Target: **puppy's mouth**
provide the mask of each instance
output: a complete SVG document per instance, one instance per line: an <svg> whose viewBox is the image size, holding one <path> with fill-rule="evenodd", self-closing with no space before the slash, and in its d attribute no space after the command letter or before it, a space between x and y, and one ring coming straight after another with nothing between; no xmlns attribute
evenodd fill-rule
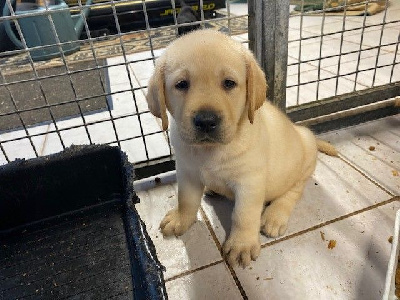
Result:
<svg viewBox="0 0 400 300"><path fill-rule="evenodd" d="M194 144L204 145L207 144L207 145L214 144L219 144L223 143L223 140L221 138L213 136L206 134L198 134L194 141Z"/></svg>
<svg viewBox="0 0 400 300"><path fill-rule="evenodd" d="M188 145L197 146L215 146L221 144L225 144L225 140L224 140L222 135L214 135L216 134L211 135L206 133L194 132L189 133L191 134L186 134L182 132L181 133L181 137Z"/></svg>

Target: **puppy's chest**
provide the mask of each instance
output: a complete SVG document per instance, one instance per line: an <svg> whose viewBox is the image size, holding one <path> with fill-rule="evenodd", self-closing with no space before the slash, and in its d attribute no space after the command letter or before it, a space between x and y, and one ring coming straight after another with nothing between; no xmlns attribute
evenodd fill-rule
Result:
<svg viewBox="0 0 400 300"><path fill-rule="evenodd" d="M233 171L228 167L223 164L218 165L215 161L213 165L204 164L199 168L200 177L206 188L229 198L233 198L233 194L232 187L234 184L233 182L234 174L232 174Z"/></svg>

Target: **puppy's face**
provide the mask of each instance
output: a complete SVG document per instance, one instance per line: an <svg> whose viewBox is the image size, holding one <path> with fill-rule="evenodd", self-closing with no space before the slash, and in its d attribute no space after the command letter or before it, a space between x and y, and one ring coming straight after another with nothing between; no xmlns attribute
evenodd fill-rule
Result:
<svg viewBox="0 0 400 300"><path fill-rule="evenodd" d="M150 109L156 116L166 119L166 114L162 112L165 106L175 120L181 137L187 144L196 145L225 144L230 142L243 122L252 122L254 111L265 101L266 87L264 75L254 60L253 56L239 44L222 34L211 30L200 30L187 35L177 40L168 47L157 63L155 72L149 83L149 92L147 97Z"/></svg>

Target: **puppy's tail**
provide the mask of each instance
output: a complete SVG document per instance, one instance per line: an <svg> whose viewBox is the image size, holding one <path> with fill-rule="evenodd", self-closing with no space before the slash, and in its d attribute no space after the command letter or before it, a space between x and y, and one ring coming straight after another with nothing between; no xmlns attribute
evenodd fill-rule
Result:
<svg viewBox="0 0 400 300"><path fill-rule="evenodd" d="M338 152L336 148L331 144L328 142L323 140L317 139L317 145L318 151L319 151L327 155L332 156L338 157Z"/></svg>

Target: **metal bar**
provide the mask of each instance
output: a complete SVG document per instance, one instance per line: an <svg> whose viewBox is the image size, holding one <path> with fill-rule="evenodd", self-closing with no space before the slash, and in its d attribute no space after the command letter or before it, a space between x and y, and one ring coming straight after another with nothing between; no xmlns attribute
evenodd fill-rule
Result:
<svg viewBox="0 0 400 300"><path fill-rule="evenodd" d="M394 72L394 68L396 64L397 56L399 48L400 38L400 33L399 31L398 40L397 38L396 48L394 54L393 62L392 65L390 78L389 82L392 83L392 80Z"/></svg>
<svg viewBox="0 0 400 300"><path fill-rule="evenodd" d="M300 36L299 44L298 61L299 62L298 65L297 72L298 70L297 79L297 84L298 82L297 89L296 100L296 104L299 105L300 95L300 84L301 80L300 76L301 72L301 53L302 45L303 29L303 25L304 5L304 0L302 0L301 3L301 8L299 36Z"/></svg>
<svg viewBox="0 0 400 300"><path fill-rule="evenodd" d="M201 27L204 28L205 26L205 22L204 24L205 19L204 14L204 7L203 0L199 0L200 17L201 21ZM191 24L196 24L194 23L193 23Z"/></svg>
<svg viewBox="0 0 400 300"><path fill-rule="evenodd" d="M87 100L103 96L107 96L133 91L130 89L125 89L127 90L122 90L114 92L109 93L105 93L84 97L73 100L61 102L54 104L47 104L27 109L19 109L19 111L17 111L21 113L24 112L28 112L37 110L42 109L55 107L70 104ZM15 114L15 112L10 112L8 113L0 113L0 117ZM132 90L134 91L139 90L143 88L144 87L139 87L141 88L136 88Z"/></svg>
<svg viewBox="0 0 400 300"><path fill-rule="evenodd" d="M249 15L243 15L235 16L231 15L231 17L218 17L211 19L206 19L203 21L198 21L187 24L182 24L181 27L189 26L213 23L218 21L229 20L233 20L243 18ZM77 39L78 42L85 42L90 40L93 41L98 42L115 38L123 37L132 33L133 32L127 32L125 33L121 32L121 34L112 34L105 36L101 36L93 38L93 37L85 39ZM172 26L170 25L163 26L152 28L147 29L135 30L135 34L136 33L159 32L170 28ZM1 52L0 57L5 57L14 54L26 53L26 50L20 50L16 49L16 50ZM44 45L32 47L29 48L33 50L37 49L41 49L54 46L55 45ZM5 19L18 19L27 17L25 16L19 16L14 17L9 17ZM75 41L67 41L59 44L64 45L75 43ZM60 11L67 10L65 9L60 9ZM44 13L38 14L43 15ZM397 20L393 22L398 22Z"/></svg>
<svg viewBox="0 0 400 300"><path fill-rule="evenodd" d="M172 9L173 13L174 25L175 35L178 36L178 26L179 28L177 18L176 7L175 0L171 0Z"/></svg>
<svg viewBox="0 0 400 300"><path fill-rule="evenodd" d="M139 162L135 164L135 179L138 180L149 177L154 176L171 171L175 170L175 160L170 158L171 157L164 157L156 159L147 161L148 162Z"/></svg>
<svg viewBox="0 0 400 300"><path fill-rule="evenodd" d="M386 117L400 113L400 109L397 107L391 106L387 106L370 111L368 111L353 115L347 116L340 118L334 119L320 123L312 124L309 128L316 134L318 134L334 130L336 130L352 126Z"/></svg>
<svg viewBox="0 0 400 300"><path fill-rule="evenodd" d="M345 26L346 24L347 6L347 0L345 0L344 5L344 9L342 25L342 29L340 43L340 50L339 50L341 55L339 55L338 60L337 76L335 90L335 95L337 95L338 88L339 84L339 77L340 73L341 61L343 45L344 37L344 33L346 30Z"/></svg>
<svg viewBox="0 0 400 300"><path fill-rule="evenodd" d="M227 17L228 25L228 35L231 36L232 34L231 25L230 16L231 18L230 5L230 1L228 0L226 2L225 0L227 10L227 14L228 18Z"/></svg>
<svg viewBox="0 0 400 300"><path fill-rule="evenodd" d="M369 50L373 50L379 48L379 46L374 46L372 47L365 47L364 49L360 50L355 50L343 53L341 53L342 56L345 55L357 53L364 52ZM325 56L321 58L311 59L302 61L299 63L308 63L317 61L320 59L325 59L332 58L338 56L338 54L333 54L335 55L331 55ZM399 42L392 42L394 43L390 43L382 45L380 46L392 46L397 44ZM290 63L292 64L288 64L288 66L291 66L299 64L297 63Z"/></svg>
<svg viewBox="0 0 400 300"><path fill-rule="evenodd" d="M295 122L317 117L321 115L325 115L353 108L358 106L370 104L385 99L389 99L400 95L400 82L397 82L360 91L356 93L349 93L329 98L316 102L311 102L295 107L289 108L287 112L290 118Z"/></svg>
<svg viewBox="0 0 400 300"><path fill-rule="evenodd" d="M321 68L321 62L322 52L324 33L325 18L326 10L325 12L326 6L326 0L324 0L323 3L323 13L321 25L320 47L319 52L319 57L317 71L318 80L317 81L316 96L316 100L319 100L319 88Z"/></svg>
<svg viewBox="0 0 400 300"><path fill-rule="evenodd" d="M327 33L324 33L324 36L330 36L340 34L342 34L346 32L350 32L359 30L363 28L364 27L352 27L354 28L344 29ZM309 35L306 37L302 37L298 39L293 39L289 40L289 43L291 43L299 41L304 41L312 39L319 38L320 37L319 33L318 35ZM383 25L383 23L373 23L375 24L365 25L365 29L376 27ZM400 23L400 20L392 20L394 21L389 21L385 22L385 25L389 25L393 24ZM291 19L295 16L291 15L290 17ZM295 17L301 16L302 15L297 15Z"/></svg>
<svg viewBox="0 0 400 300"><path fill-rule="evenodd" d="M0 142L0 149L8 164L10 161L10 160L2 144L2 142Z"/></svg>
<svg viewBox="0 0 400 300"><path fill-rule="evenodd" d="M3 83L0 83L0 87L3 86L18 84L28 82L35 82L38 80L48 79L58 77L64 75L68 75L67 71L59 74L40 76L38 74L38 78L23 79L15 81L11 81ZM78 70L69 71L69 74L77 74L88 71L105 69L126 64L125 62L121 63L115 63L111 65L107 65L101 66L101 65L91 68L86 68ZM300 63L308 63L335 57L340 55L335 54L333 55L325 56L320 58L301 61ZM135 60L128 60L127 63L134 63L146 61L153 60L157 58L155 55L154 57ZM371 50L378 49L380 46L375 46L371 47L367 47L361 50L361 52L365 52ZM341 56L350 54L359 53L359 49L347 52L341 53ZM396 42L381 45L381 47L389 46L398 45L398 41ZM300 64L297 62L288 64L288 66L294 66ZM105 95L111 95L115 93L120 93L119 92L112 92ZM30 49L41 48L39 47L32 47ZM15 72L17 73L12 73L12 75L18 74L20 72ZM252 42L249 40L242 43L248 42ZM141 89L139 88L134 88L134 90ZM100 94L96 96L101 96ZM26 52L26 50L23 51Z"/></svg>
<svg viewBox="0 0 400 300"><path fill-rule="evenodd" d="M115 1L111 0L106 2L97 3L93 3L90 5L91 9L95 9L98 7L103 7L106 5L115 6ZM61 8L56 11L64 12L68 10L72 14L77 11L81 10L81 6L77 5L71 6L65 8ZM0 16L0 21L11 20L22 18L26 18L26 15L14 15L12 16ZM363 1L352 4L346 5L349 7L358 6L367 3L377 3L382 0L370 0L368 1ZM337 12L338 9L344 8L344 5L338 5L337 7L331 8L327 8L325 12ZM29 14L31 16L38 16L48 14L44 11L35 11ZM307 11L307 15L317 14L321 14L323 10L317 10L313 11ZM124 4L128 4L132 2L131 0L118 0L118 5ZM247 0L250 2L255 0ZM169 25L164 27L170 27Z"/></svg>
<svg viewBox="0 0 400 300"><path fill-rule="evenodd" d="M326 81L332 79L336 79L342 77L356 74L358 72L364 72L368 71L375 70L375 67L370 67L372 68L358 70L340 75L336 75L329 77L324 78L317 80L313 80L305 82L303 82L299 84L292 85L288 85L287 88L291 88L300 85L305 85L313 83L315 83L318 81ZM376 68L378 69L391 66L393 67L395 65L391 64L386 64L388 65L377 66ZM399 66L400 62L396 63L394 64Z"/></svg>
<svg viewBox="0 0 400 300"><path fill-rule="evenodd" d="M120 138L119 141L125 141L143 137L149 136L160 133L163 133L162 129L157 131L145 134L142 135L142 134L134 136L128 138L124 138L124 139ZM55 130L48 130L48 131L41 133L34 134L30 134L29 137L37 137L53 133L57 133L57 131ZM23 136L21 137L6 139L5 139L0 142L4 143L21 140L27 138L27 136ZM67 131L73 129L81 128L83 126L81 125L75 125L73 126L66 127L58 130L60 132ZM87 122L87 126L111 121L109 120L111 119L107 119L103 120L100 120L91 122ZM130 116L128 114L127 116L114 118L114 120L122 119ZM107 143L109 144L116 143L117 139Z"/></svg>
<svg viewBox="0 0 400 300"><path fill-rule="evenodd" d="M337 6L329 8L327 8L319 10L318 9L314 10L307 11L307 15L320 15L324 10L329 13L335 13L339 11L340 11L346 7L350 8L359 6L364 4L377 3L378 3L382 0L367 0L365 1L354 1L354 3L349 3L341 5L340 4ZM297 14L292 15L295 16L297 16ZM338 2L341 3L345 3L343 2Z"/></svg>
<svg viewBox="0 0 400 300"><path fill-rule="evenodd" d="M376 70L376 66L378 65L378 61L380 56L382 42L383 34L386 23L387 10L389 2L389 0L386 0L385 3L385 7L383 19L383 23L381 27L381 29L379 41L379 45L378 52L376 56L375 64L375 68L373 76L372 86L376 85L375 84Z"/></svg>
<svg viewBox="0 0 400 300"><path fill-rule="evenodd" d="M8 86L5 87L10 98L13 106L14 111L15 110L14 114L17 114L18 117L24 130L25 134L29 141L31 145L36 157L38 157L39 156L36 147L33 142L31 135L30 135L26 125L16 104L16 102L12 93ZM7 161L9 162L9 159L1 143L0 142L0 147ZM5 81L5 77L3 75L0 66L0 78L4 81Z"/></svg>
<svg viewBox="0 0 400 300"><path fill-rule="evenodd" d="M49 103L40 80L38 80L38 74L34 63L30 53L28 50L26 50L27 52L30 65L31 66L35 77L39 86L40 91L46 104L48 105ZM22 33L22 31L20 27L19 22L15 21L15 26L22 43L25 49L28 49L28 47L25 39ZM58 129L58 126L53 114L52 109L48 108L49 113L52 121L53 122L56 129ZM11 4L10 0L6 0L6 5L8 5L9 11L10 11L12 15L16 15ZM64 149L66 148L65 147L64 143L60 134L58 132L58 137L63 148Z"/></svg>
<svg viewBox="0 0 400 300"><path fill-rule="evenodd" d="M368 104L359 106L341 111L335 112L325 115L323 115L302 121L299 121L296 123L307 127L316 124L324 123L325 122L329 122L333 120L345 118L372 111L387 107L395 107L397 99L393 98Z"/></svg>
<svg viewBox="0 0 400 300"><path fill-rule="evenodd" d="M364 34L365 30L366 19L367 15L367 10L369 1L367 0L365 3L365 7L364 14L363 23L360 40L358 56L357 61L356 71L355 76L354 83L354 87L353 91L356 91L357 87L357 82L359 70L360 61L361 57L361 51L363 43Z"/></svg>
<svg viewBox="0 0 400 300"><path fill-rule="evenodd" d="M69 75L77 74L90 71L107 69L111 67L119 66L127 64L124 62L120 63L117 63L109 65L98 65L94 67L85 68L73 71L69 70L69 72L64 72L52 75L38 76L38 79L39 80L48 79L59 77L65 75ZM23 83L30 82L34 82L38 80L34 77L29 79L23 79L14 81L10 81L5 83L0 83L0 87L3 86ZM130 60L126 63L136 63L146 61L154 60L154 57L150 57L152 58L148 58L136 60ZM26 72L27 71L23 71L19 72L12 72L5 75L18 75L18 74ZM28 48L30 49L34 49L33 46L32 48ZM92 50L94 51L94 47ZM37 48L39 47L34 47ZM62 66L64 65L59 65Z"/></svg>
<svg viewBox="0 0 400 300"><path fill-rule="evenodd" d="M66 72L68 76L70 85L73 92L74 98L75 99L77 99L77 93L71 77L70 72L62 46L60 44L60 40L52 17L50 14L48 4L45 0L44 2L45 4L45 8L49 13L47 17L50 23L52 32L59 50L63 64L66 70ZM83 115L82 109L79 102L78 101L74 101L77 105L78 106L79 114L83 122L85 129L85 131L89 140L90 144L92 144L92 140L88 129L86 125L86 121ZM82 17L84 17L82 13L82 11L81 0L78 1L78 2L81 9L80 10Z"/></svg>
<svg viewBox="0 0 400 300"><path fill-rule="evenodd" d="M249 19L254 17L254 20L250 20L250 24L249 31L254 30L249 35L252 41L250 45L260 65L266 74L267 81L269 88L268 99L284 111L286 108L286 77L287 73L288 33L289 11L289 0L276 1L272 0L263 0L261 1L255 1L249 8Z"/></svg>
<svg viewBox="0 0 400 300"><path fill-rule="evenodd" d="M138 122L139 120L141 134L143 135L143 140L146 156L148 160L149 158L149 157L146 140L144 134L144 132L142 124L140 117L140 115L138 115ZM146 29L150 30L148 29L152 28L150 26L146 9L146 5L144 0L142 0L143 12L144 10L145 17ZM148 35L150 47L150 50L153 58L155 56L154 53L151 35L151 33L149 30L147 33ZM170 152L171 154L171 147L170 142L168 137L167 136L168 147L169 146ZM135 105L137 113L139 110L136 102L135 100Z"/></svg>

